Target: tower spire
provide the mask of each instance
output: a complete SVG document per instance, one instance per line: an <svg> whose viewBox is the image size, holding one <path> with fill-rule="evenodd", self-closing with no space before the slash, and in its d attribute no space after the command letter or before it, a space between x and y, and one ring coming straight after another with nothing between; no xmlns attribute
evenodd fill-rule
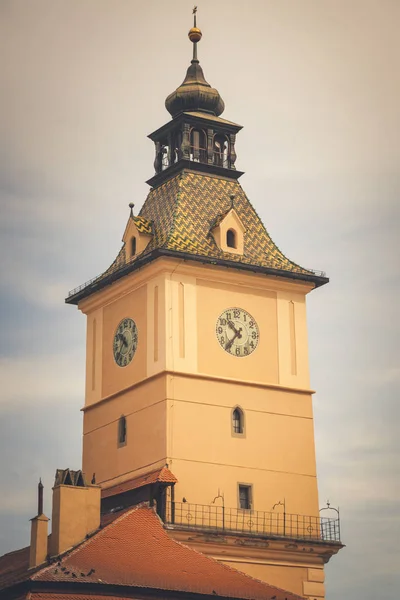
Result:
<svg viewBox="0 0 400 600"><path fill-rule="evenodd" d="M223 111L225 107L224 103L218 91L210 86L210 85L205 79L203 71L199 63L197 52L197 44L202 38L202 32L197 26L197 5L193 9L193 26L188 33L189 40L193 43L193 57L183 82L174 92L167 97L165 104L167 109L173 117L186 111L191 111L204 112L218 117Z"/></svg>
<svg viewBox="0 0 400 600"><path fill-rule="evenodd" d="M197 26L197 6L194 6L193 10L194 26L189 30L188 36L190 40L193 44L193 56L192 63L198 63L197 50L197 43L201 40L202 34L201 30Z"/></svg>

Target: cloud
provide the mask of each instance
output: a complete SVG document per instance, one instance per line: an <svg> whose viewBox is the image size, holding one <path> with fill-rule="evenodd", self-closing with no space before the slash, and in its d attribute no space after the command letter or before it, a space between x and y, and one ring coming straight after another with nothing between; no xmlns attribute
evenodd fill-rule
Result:
<svg viewBox="0 0 400 600"><path fill-rule="evenodd" d="M314 406L320 497L341 506L343 540L348 546L327 565L327 597L371 600L376 597L396 598L399 586L396 562L399 434L398 429L399 283L400 161L397 144L400 123L399 6L394 2L316 3L311 1L268 3L254 0L253 11L245 10L240 2L203 0L200 13L205 35L198 50L207 79L220 90L227 107L225 117L245 125L237 139L237 167L247 171L240 181L275 241L288 256L304 266L325 270L332 282L308 296L308 315L311 379L316 391ZM26 544L29 539L28 517L35 513L37 477L45 477L47 510L55 467L80 466L81 407L84 393L85 319L74 307L63 306L67 291L106 269L118 253L131 199L139 210L149 189L144 181L152 175L153 146L145 136L168 120L163 99L180 83L190 59L187 5L181 0L159 5L156 20L152 6L123 0L57 3L47 0L27 1L0 2L0 85L3 103L0 113L0 250L3 260L0 267L1 345L0 455L3 480L8 482L0 514L0 552ZM231 39L228 59L221 40L221 22Z"/></svg>
<svg viewBox="0 0 400 600"><path fill-rule="evenodd" d="M2 498L0 512L0 554L29 545L30 528L29 519L35 515L37 508L37 484L40 477L44 485L44 512L51 518L51 491L56 468L79 468L81 461L81 434L80 397L66 388L63 392L64 380L59 381L60 387L49 389L48 384L44 385L43 393L47 392L52 395L44 399L37 394L37 384L30 376L24 382L18 383L24 379L18 370L18 377L14 380L18 385L20 392L19 398L8 396L10 402L0 404L0 469L3 477ZM33 383L34 388L29 395L30 388Z"/></svg>
<svg viewBox="0 0 400 600"><path fill-rule="evenodd" d="M5 406L8 411L11 406L25 407L33 404L37 407L46 405L51 412L64 397L81 398L79 408L83 405L84 391L82 383L84 369L83 352L63 354L57 354L58 344L62 343L62 339L50 331L46 331L47 347L55 353L28 357L8 358L4 357L0 358L0 376L2 383L2 388L0 402L0 412Z"/></svg>

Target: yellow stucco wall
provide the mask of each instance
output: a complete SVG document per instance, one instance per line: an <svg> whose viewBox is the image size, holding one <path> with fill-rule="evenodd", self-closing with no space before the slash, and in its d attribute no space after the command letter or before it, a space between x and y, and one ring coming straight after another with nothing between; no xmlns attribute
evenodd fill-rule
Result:
<svg viewBox="0 0 400 600"><path fill-rule="evenodd" d="M178 502L184 497L191 503L210 504L220 490L224 495L226 507L238 508L238 483L251 484L253 492L253 510L270 511L277 502L286 500L286 512L318 516L318 497L314 445L312 393L309 387L306 310L305 296L313 286L292 281L169 259L159 259L82 302L80 308L88 315L87 374L84 421L83 470L90 476L95 471L97 482L107 486L119 482L168 463L178 479L175 498ZM227 354L219 344L215 332L217 318L225 310L232 307L243 308L255 318L260 330L258 347L250 356L239 358ZM139 329L139 345L131 364L123 369L115 364L112 352L112 341L117 324L125 317L134 319ZM304 567L275 565L268 567L267 575L250 561L243 570L259 577L268 576L271 583L285 587L282 577L293 578L292 590L304 595L303 582L308 582L313 593L321 582L309 580ZM238 405L245 413L245 436L232 436L232 409ZM127 418L127 444L119 448L117 439L118 420L122 414Z"/></svg>
<svg viewBox="0 0 400 600"><path fill-rule="evenodd" d="M84 414L83 461L83 471L91 476L96 473L96 483L116 483L121 480L133 477L142 470L149 470L165 463L167 454L166 391L165 381L161 378L154 378L144 385L143 384L96 405ZM123 414L127 421L127 443L123 446L118 445L118 421Z"/></svg>
<svg viewBox="0 0 400 600"><path fill-rule="evenodd" d="M143 286L138 289L127 294L104 307L103 314L102 341L103 345L102 362L102 397L113 394L122 388L132 384L144 378L147 373L147 304L146 299L147 287ZM125 367L121 367L116 364L113 354L113 341L117 326L124 317L133 317L137 327L139 340L136 353L131 363Z"/></svg>
<svg viewBox="0 0 400 600"><path fill-rule="evenodd" d="M318 502L316 482L311 392L308 387L307 335L304 297L311 287L288 281L162 259L127 277L85 301L80 308L88 315L86 406L84 421L83 467L87 473L95 472L98 482L124 477L167 458L182 474L177 488L191 486L192 501L201 502L215 495L221 481L230 480L232 489L241 481L254 482L254 500L259 510L268 510L272 504L285 497L288 511L316 514ZM258 347L249 357L236 358L223 351L216 337L215 326L219 315L226 309L235 306L245 309L256 319L260 331ZM113 338L118 323L125 317L134 318L139 332L139 344L133 360L126 368L117 367L113 357ZM244 439L231 436L231 412L237 404L245 411L246 433ZM128 434L126 447L119 447L117 442L118 420L122 414L127 418ZM205 482L195 484L207 465L211 470ZM229 495L232 506L236 506L236 495L230 490ZM220 467L226 467L225 475L221 480Z"/></svg>
<svg viewBox="0 0 400 600"><path fill-rule="evenodd" d="M241 561L226 561L222 561L233 568L239 569L251 576L266 581L272 585L280 588L285 580L286 589L303 597L303 583L307 578L307 568L295 565L282 565L260 564L250 562L246 563Z"/></svg>
<svg viewBox="0 0 400 600"><path fill-rule="evenodd" d="M213 282L197 279L197 320L198 342L198 370L203 373L248 380L268 381L272 383L278 383L278 345L277 324L276 293L249 287L244 288L232 283ZM215 331L217 320L223 311L231 307L244 308L257 321L260 333L258 347L250 356L238 358L232 356L222 349L216 338Z"/></svg>
<svg viewBox="0 0 400 600"><path fill-rule="evenodd" d="M100 487L96 486L79 487L68 485L59 485L53 488L52 525L49 553L52 556L60 554L85 539L86 535L92 533L97 530L100 524Z"/></svg>

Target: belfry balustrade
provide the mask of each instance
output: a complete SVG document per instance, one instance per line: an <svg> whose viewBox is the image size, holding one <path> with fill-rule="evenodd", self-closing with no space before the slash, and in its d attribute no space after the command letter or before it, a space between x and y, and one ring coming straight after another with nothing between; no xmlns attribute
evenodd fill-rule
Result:
<svg viewBox="0 0 400 600"><path fill-rule="evenodd" d="M166 506L165 523L176 528L187 529L217 533L229 533L250 536L274 538L287 538L317 542L340 543L340 520L339 511L332 509L337 512L334 518L299 515L287 513L283 511L273 511L269 512L231 508L215 504L207 505L194 504L186 502L177 502L168 500Z"/></svg>

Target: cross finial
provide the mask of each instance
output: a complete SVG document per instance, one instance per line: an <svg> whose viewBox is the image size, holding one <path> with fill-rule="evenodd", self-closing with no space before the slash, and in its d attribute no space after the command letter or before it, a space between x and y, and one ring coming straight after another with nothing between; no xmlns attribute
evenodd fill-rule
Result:
<svg viewBox="0 0 400 600"><path fill-rule="evenodd" d="M194 62L198 63L197 54L197 43L201 40L202 34L201 30L197 28L197 17L196 19L197 11L197 6L194 6L193 11L194 21L194 25L189 31L188 36L190 40L193 44L193 57L192 62Z"/></svg>

